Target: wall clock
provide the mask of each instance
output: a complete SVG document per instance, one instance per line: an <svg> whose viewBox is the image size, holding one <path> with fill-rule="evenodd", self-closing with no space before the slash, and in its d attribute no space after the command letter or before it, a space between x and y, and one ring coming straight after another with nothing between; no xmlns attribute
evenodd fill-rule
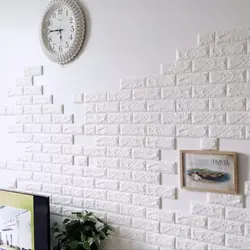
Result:
<svg viewBox="0 0 250 250"><path fill-rule="evenodd" d="M76 57L80 50L83 44L85 32L85 22L83 13L81 8L79 4L74 0L52 0L47 7L43 15L41 23L40 32L40 39L43 50L46 55L53 61L62 65L67 63L71 61Z"/></svg>

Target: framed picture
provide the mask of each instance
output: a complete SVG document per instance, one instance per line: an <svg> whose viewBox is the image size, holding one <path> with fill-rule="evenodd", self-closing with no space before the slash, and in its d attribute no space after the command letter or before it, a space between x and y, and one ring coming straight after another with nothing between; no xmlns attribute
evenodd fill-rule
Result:
<svg viewBox="0 0 250 250"><path fill-rule="evenodd" d="M186 189L199 191L212 192L225 193L230 194L234 194L238 193L238 175L237 158L237 154L233 152L211 151L202 151L188 150L180 151L181 183L181 187Z"/></svg>

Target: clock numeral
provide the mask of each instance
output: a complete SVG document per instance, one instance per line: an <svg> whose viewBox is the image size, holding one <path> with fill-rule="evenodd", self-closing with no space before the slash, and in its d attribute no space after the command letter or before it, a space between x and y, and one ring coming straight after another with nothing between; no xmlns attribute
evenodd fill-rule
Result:
<svg viewBox="0 0 250 250"><path fill-rule="evenodd" d="M71 31L74 32L75 30L74 26L71 26Z"/></svg>
<svg viewBox="0 0 250 250"><path fill-rule="evenodd" d="M70 17L69 20L72 25L73 22L73 17Z"/></svg>
<svg viewBox="0 0 250 250"><path fill-rule="evenodd" d="M52 42L52 37L48 37L49 42Z"/></svg>
<svg viewBox="0 0 250 250"><path fill-rule="evenodd" d="M55 50L56 44L54 43L53 42L52 49Z"/></svg>
<svg viewBox="0 0 250 250"><path fill-rule="evenodd" d="M63 9L59 9L58 11L58 15L62 15L63 13Z"/></svg>
<svg viewBox="0 0 250 250"><path fill-rule="evenodd" d="M70 35L69 39L72 40L73 40L73 35Z"/></svg>
<svg viewBox="0 0 250 250"><path fill-rule="evenodd" d="M62 46L59 46L59 51L62 52L63 50Z"/></svg>
<svg viewBox="0 0 250 250"><path fill-rule="evenodd" d="M65 48L69 48L69 43L67 42L66 41Z"/></svg>

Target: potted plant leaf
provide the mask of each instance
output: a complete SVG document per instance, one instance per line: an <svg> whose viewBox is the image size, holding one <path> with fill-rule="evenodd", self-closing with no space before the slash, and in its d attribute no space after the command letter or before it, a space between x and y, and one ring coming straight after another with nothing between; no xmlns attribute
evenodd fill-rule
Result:
<svg viewBox="0 0 250 250"><path fill-rule="evenodd" d="M107 239L110 234L113 230L108 224L101 219L96 216L91 212L86 211L82 213L81 212L73 213L72 212L73 218L71 219L68 218L63 221L63 229L60 229L59 223L54 223L52 230L54 237L57 241L57 245L54 248L54 250L100 250L101 242Z"/></svg>

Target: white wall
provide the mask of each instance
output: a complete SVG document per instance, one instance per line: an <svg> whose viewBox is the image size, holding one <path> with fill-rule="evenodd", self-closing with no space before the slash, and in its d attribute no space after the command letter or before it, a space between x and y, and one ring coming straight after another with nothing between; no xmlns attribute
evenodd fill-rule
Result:
<svg viewBox="0 0 250 250"><path fill-rule="evenodd" d="M110 0L102 1L90 0L83 3L87 21L87 33L86 40L82 54L76 61L62 68L49 61L43 54L40 47L38 35L38 30L41 14L48 1L21 0L1 2L0 17L0 23L1 37L0 41L1 57L0 67L2 72L2 81L0 104L4 105L7 101L7 88L13 85L16 78L22 75L24 67L31 65L44 65L45 73L43 77L37 78L37 82L44 85L45 93L54 94L56 103L64 103L66 113L76 113L76 122L83 122L82 107L72 105L72 94L80 92L112 91L119 90L119 78L133 76L146 76L159 74L159 63L164 62L171 62L175 60L175 49L179 47L196 47L196 34L200 32L204 33L217 30L230 29L237 27L249 27L249 12L250 2L246 0L236 1L230 0L216 1L184 0L180 1L146 0ZM179 190L178 199L173 201L163 199L163 209L177 209L187 212L189 207L184 205L191 200L205 201L205 194ZM1 126L0 135L3 141L0 145L2 154L1 160L6 160L16 153L13 148L18 152L18 147L14 143L14 138L7 134L8 123L13 122L11 118L1 117ZM240 155L240 163L245 163L247 168L249 143L231 140L227 141L221 140L220 149L237 151L245 155ZM199 148L199 139L179 139L178 144L178 149ZM178 160L178 152L164 151L163 160ZM171 186L179 182L179 177L165 176L162 183ZM249 172L242 171L240 188L243 192L243 184L250 176ZM92 138L78 137L77 141L86 144L90 142Z"/></svg>

